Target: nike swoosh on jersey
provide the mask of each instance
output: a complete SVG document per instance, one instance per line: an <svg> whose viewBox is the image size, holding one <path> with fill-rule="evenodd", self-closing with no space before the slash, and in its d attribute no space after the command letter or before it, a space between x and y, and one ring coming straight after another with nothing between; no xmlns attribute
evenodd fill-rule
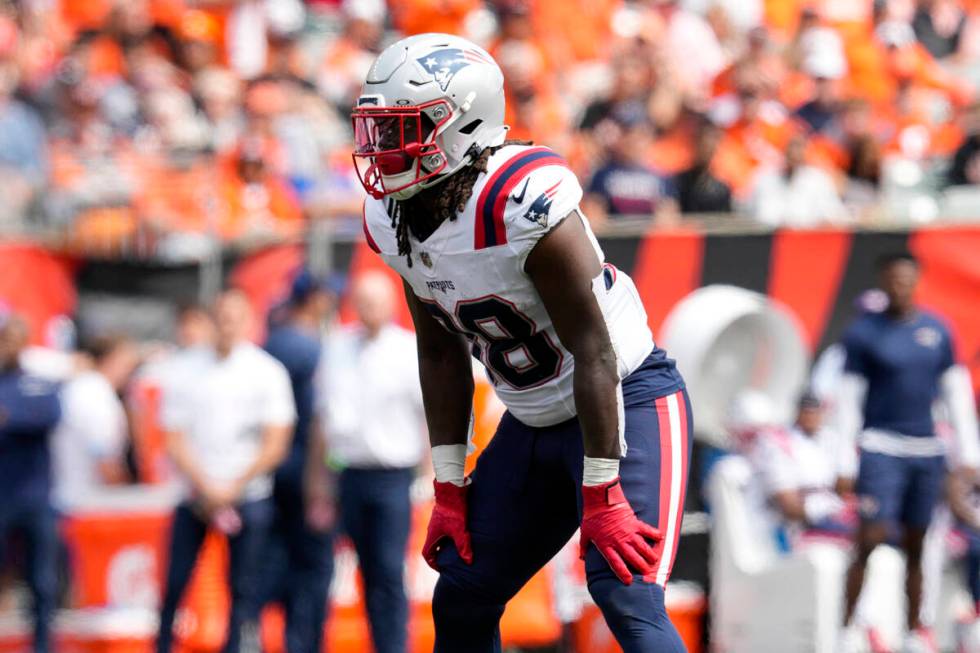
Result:
<svg viewBox="0 0 980 653"><path fill-rule="evenodd" d="M529 185L529 179L526 179L523 187L519 195L512 195L511 198L518 204L523 203L528 185Z"/></svg>

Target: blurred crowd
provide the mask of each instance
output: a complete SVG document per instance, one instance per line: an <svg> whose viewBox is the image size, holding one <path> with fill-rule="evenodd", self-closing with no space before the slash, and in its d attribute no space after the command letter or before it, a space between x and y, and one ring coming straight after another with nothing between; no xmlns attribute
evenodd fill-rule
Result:
<svg viewBox="0 0 980 653"><path fill-rule="evenodd" d="M83 242L135 242L166 257L193 257L201 252L202 234L236 242L295 236L315 219L357 220L362 194L351 167L347 114L373 56L400 34L434 31L459 33L487 47L505 71L510 135L552 146L566 157L587 189L587 212L597 224L626 215L671 224L692 213L739 213L770 226L917 221L980 215L975 185L978 179L980 6L971 0L572 0L405 0L6 0L0 3L0 156L4 227L47 227Z"/></svg>

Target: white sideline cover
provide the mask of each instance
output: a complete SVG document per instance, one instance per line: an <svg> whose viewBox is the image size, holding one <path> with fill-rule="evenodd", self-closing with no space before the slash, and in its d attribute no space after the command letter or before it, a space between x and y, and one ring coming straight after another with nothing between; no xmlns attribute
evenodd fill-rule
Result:
<svg viewBox="0 0 980 653"><path fill-rule="evenodd" d="M793 418L798 395L807 380L809 357L798 320L790 310L765 295L733 286L711 285L694 291L678 303L666 318L659 334L659 339L684 376L692 402L696 409L695 429L697 438L723 448L731 448L725 426L725 418L736 395L749 388L763 393L772 403L776 413L772 416L776 423L786 423Z"/></svg>
<svg viewBox="0 0 980 653"><path fill-rule="evenodd" d="M711 597L713 651L717 653L833 653L843 609L843 582L850 554L844 547L831 543L811 545L792 555L780 555L765 519L751 501L752 469L744 457L732 455L717 463L709 480L707 490L713 518L711 561L712 592ZM858 607L858 619L875 625L890 642L900 641L904 614L903 598L904 562L901 555L891 547L879 547L870 560L865 589Z"/></svg>

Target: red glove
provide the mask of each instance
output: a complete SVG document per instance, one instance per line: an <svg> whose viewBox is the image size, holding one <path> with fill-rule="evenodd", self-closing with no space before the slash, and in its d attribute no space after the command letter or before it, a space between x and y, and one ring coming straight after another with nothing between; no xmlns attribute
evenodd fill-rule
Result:
<svg viewBox="0 0 980 653"><path fill-rule="evenodd" d="M448 537L455 546L461 558L468 564L472 564L472 555L470 535L466 528L467 510L466 498L468 486L458 486L453 483L434 481L435 505L429 521L426 539L422 550L422 554L429 566L438 571L436 560L442 540Z"/></svg>
<svg viewBox="0 0 980 653"><path fill-rule="evenodd" d="M660 531L638 519L623 492L619 477L611 481L595 486L583 486L583 516L581 525L580 556L584 559L589 543L593 543L615 573L624 584L629 585L634 581L630 567L637 573L644 575L651 573L659 559L650 540L656 543L661 539Z"/></svg>

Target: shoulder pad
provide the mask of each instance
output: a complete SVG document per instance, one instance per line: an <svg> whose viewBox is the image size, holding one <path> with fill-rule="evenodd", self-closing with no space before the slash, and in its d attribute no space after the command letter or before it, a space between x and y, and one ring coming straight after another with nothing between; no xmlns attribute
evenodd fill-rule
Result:
<svg viewBox="0 0 980 653"><path fill-rule="evenodd" d="M508 230L512 231L510 240L514 240L518 233L530 230L547 231L578 205L582 195L581 186L563 158L547 147L530 147L507 153L508 157L496 168L483 185L476 204L474 227L474 250L506 244L509 239Z"/></svg>

